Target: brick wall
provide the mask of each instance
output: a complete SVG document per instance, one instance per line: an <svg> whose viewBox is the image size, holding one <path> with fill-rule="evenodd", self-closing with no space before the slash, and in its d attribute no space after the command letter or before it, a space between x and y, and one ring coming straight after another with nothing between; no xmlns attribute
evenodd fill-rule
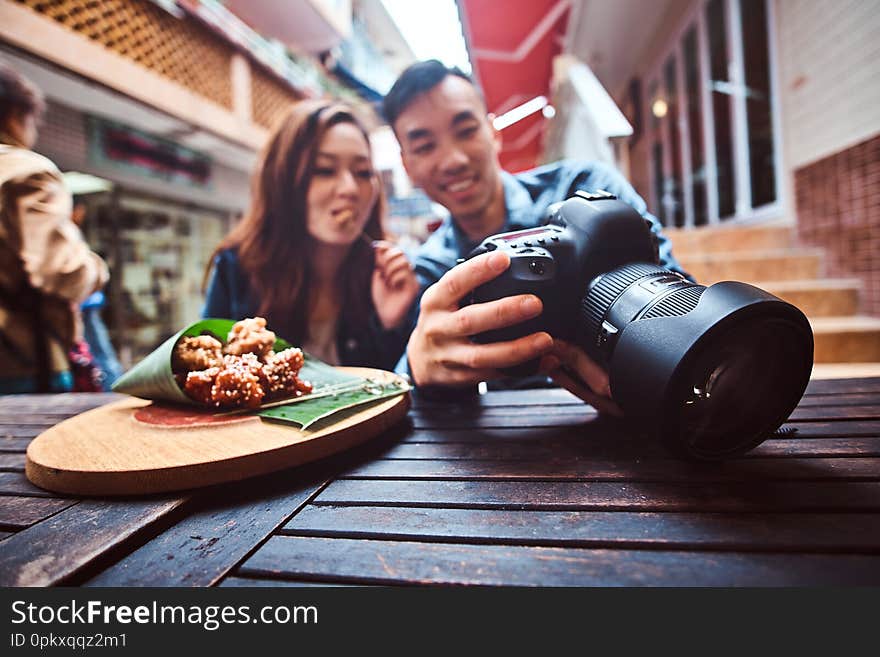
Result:
<svg viewBox="0 0 880 657"><path fill-rule="evenodd" d="M794 177L798 233L805 242L826 248L829 276L859 277L864 285L861 299L862 311L880 317L880 133L869 139L795 170Z"/></svg>

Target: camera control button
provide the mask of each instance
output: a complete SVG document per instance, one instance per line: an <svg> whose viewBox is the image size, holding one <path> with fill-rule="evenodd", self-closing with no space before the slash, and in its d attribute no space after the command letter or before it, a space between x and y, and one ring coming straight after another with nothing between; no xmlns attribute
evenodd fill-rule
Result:
<svg viewBox="0 0 880 657"><path fill-rule="evenodd" d="M550 238L555 242L557 242L561 239L558 236L554 235Z"/></svg>
<svg viewBox="0 0 880 657"><path fill-rule="evenodd" d="M575 195L589 201L608 200L617 200L616 196L604 190L597 190L592 192L588 192L583 190L576 190Z"/></svg>
<svg viewBox="0 0 880 657"><path fill-rule="evenodd" d="M599 334L597 337L597 346L601 346L616 338L618 330L615 326L607 321L603 321Z"/></svg>
<svg viewBox="0 0 880 657"><path fill-rule="evenodd" d="M493 242L489 242L484 245L484 248L488 251L493 251L497 249L497 245Z"/></svg>

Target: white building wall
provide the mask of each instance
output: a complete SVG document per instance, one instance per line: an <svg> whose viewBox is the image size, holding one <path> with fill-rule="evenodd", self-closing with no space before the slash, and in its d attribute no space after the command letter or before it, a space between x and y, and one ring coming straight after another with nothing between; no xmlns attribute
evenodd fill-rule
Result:
<svg viewBox="0 0 880 657"><path fill-rule="evenodd" d="M831 2L816 0L775 0L777 40L785 166L788 172L865 140L880 131L880 4L875 0L838 0Z"/></svg>

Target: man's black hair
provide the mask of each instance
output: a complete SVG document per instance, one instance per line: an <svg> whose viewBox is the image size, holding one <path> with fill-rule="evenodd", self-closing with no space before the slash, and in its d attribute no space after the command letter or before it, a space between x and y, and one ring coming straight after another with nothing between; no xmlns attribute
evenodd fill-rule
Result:
<svg viewBox="0 0 880 657"><path fill-rule="evenodd" d="M471 78L458 67L449 67L435 59L418 62L409 66L399 77L383 100L383 114L389 125L393 128L395 122L402 112L416 99L436 86L448 76L456 76L465 80L475 88L482 101L483 97Z"/></svg>

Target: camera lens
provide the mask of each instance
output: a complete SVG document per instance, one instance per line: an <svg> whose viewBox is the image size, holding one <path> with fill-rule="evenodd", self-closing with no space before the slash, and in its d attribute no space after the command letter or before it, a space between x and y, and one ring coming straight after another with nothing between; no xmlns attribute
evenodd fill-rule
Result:
<svg viewBox="0 0 880 657"><path fill-rule="evenodd" d="M785 320L769 318L756 318L733 327L705 344L683 374L680 397L670 407L668 432L694 456L705 458L719 458L744 452L760 443L782 423L803 394L797 383L804 370L802 343L798 327Z"/></svg>
<svg viewBox="0 0 880 657"><path fill-rule="evenodd" d="M591 282L583 302L579 330L584 350L607 369L614 397L627 416L658 437L676 454L690 458L716 460L741 454L759 444L785 420L797 404L806 387L812 367L813 341L808 321L797 308L756 287L736 282L719 283L710 287L697 285L657 265L632 263L603 274Z"/></svg>

